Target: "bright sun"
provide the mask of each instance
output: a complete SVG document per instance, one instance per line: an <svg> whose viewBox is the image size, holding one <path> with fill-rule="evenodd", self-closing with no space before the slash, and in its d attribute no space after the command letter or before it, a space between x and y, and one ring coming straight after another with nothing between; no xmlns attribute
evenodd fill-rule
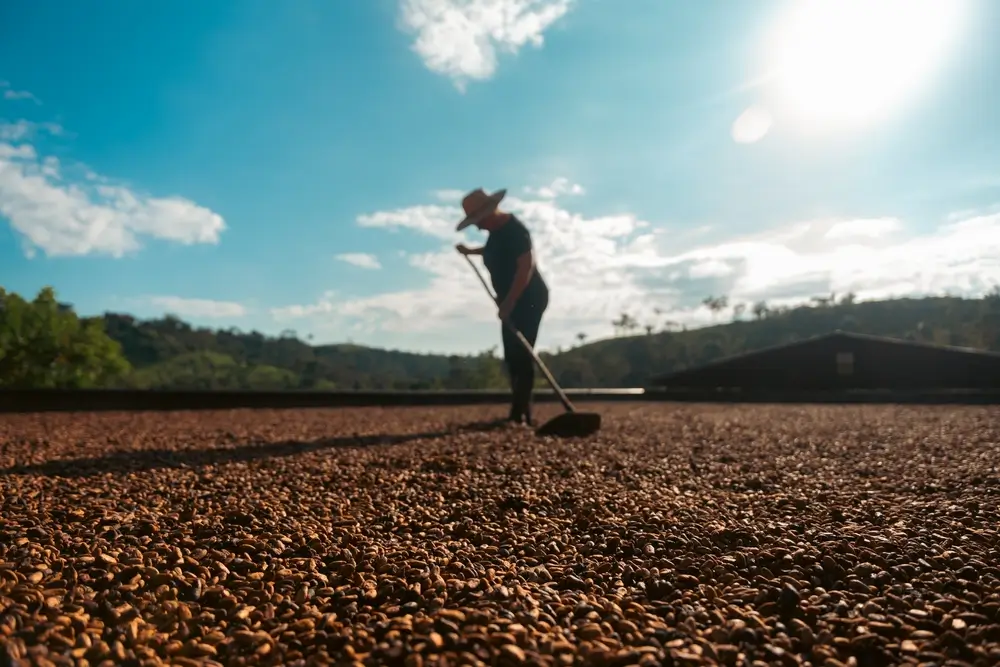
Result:
<svg viewBox="0 0 1000 667"><path fill-rule="evenodd" d="M967 13L967 0L799 0L768 42L769 59L779 105L810 122L850 122L869 121L891 111L928 78L953 44Z"/></svg>

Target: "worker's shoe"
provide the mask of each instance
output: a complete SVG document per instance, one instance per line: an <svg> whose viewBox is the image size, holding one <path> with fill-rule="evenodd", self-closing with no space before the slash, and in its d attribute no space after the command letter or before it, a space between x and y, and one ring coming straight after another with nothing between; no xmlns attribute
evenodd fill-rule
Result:
<svg viewBox="0 0 1000 667"><path fill-rule="evenodd" d="M511 414L507 420L510 425L519 427L523 426L532 427L536 424L530 415L518 414Z"/></svg>

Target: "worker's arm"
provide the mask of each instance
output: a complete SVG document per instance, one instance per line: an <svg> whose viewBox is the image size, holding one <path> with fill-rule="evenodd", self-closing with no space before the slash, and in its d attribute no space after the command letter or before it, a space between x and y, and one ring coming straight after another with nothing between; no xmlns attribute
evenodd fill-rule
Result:
<svg viewBox="0 0 1000 667"><path fill-rule="evenodd" d="M471 248L463 244L458 244L456 247L459 252L464 255L482 255L484 248L482 247L475 248Z"/></svg>
<svg viewBox="0 0 1000 667"><path fill-rule="evenodd" d="M518 257L516 273L507 296L500 305L499 312L501 319L505 319L512 311L521 295L531 280L534 270L535 263L533 250L529 249Z"/></svg>

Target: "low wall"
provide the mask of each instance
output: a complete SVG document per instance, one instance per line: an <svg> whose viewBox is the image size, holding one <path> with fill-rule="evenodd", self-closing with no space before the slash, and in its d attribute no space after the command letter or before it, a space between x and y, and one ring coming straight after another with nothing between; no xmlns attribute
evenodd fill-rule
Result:
<svg viewBox="0 0 1000 667"><path fill-rule="evenodd" d="M330 392L308 391L254 391L92 390L4 390L0 391L0 413L38 412L147 411L240 409L278 409L383 406L451 406L481 404L506 404L511 395L505 391L355 391ZM914 404L991 405L1000 404L1000 392L943 390L906 392L898 391L781 391L671 390L634 388L630 389L575 389L565 391L573 403L635 401L644 402L721 403ZM542 403L558 402L558 398L550 388L535 391L535 401Z"/></svg>
<svg viewBox="0 0 1000 667"><path fill-rule="evenodd" d="M251 409L329 408L334 407L466 405L473 404L502 404L510 401L509 391L240 391L216 390L193 391L155 390L5 390L0 390L0 412L107 411ZM585 390L565 391L572 402L630 400L643 394L641 389ZM560 400L551 389L538 389L534 393L536 402L550 402Z"/></svg>
<svg viewBox="0 0 1000 667"><path fill-rule="evenodd" d="M711 389L658 389L646 389L640 400L647 401L717 403L768 403L813 404L928 404L951 405L1000 405L1000 391L986 390L953 390L949 389L904 391L900 390L747 390Z"/></svg>

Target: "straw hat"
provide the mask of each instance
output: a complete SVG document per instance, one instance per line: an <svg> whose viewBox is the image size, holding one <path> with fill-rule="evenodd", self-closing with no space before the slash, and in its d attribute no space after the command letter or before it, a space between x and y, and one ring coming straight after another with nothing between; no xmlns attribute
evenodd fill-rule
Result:
<svg viewBox="0 0 1000 667"><path fill-rule="evenodd" d="M462 200L462 206L467 216L456 226L456 231L460 231L471 225L476 224L496 211L499 204L506 194L506 188L487 194L481 187L468 193Z"/></svg>

